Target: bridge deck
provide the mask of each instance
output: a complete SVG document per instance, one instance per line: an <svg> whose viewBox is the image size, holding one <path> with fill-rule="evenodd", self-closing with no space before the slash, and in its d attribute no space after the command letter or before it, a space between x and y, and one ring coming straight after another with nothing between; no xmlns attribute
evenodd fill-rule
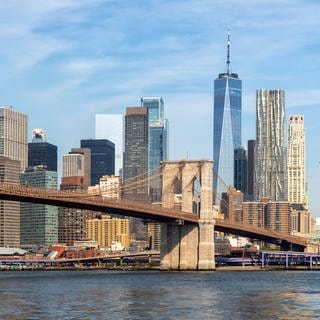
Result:
<svg viewBox="0 0 320 320"><path fill-rule="evenodd" d="M148 204L125 200L106 199L99 196L93 196L85 193L61 191L10 184L0 183L0 200L6 200L44 204L102 212L145 219L167 223L180 221L184 223L198 223L198 217L196 214L183 212L155 205ZM269 230L239 223L234 223L227 220L216 219L215 230L219 231L261 240L268 242L275 243L283 242L298 246L302 249L307 246L308 243L306 239L300 237L282 234Z"/></svg>

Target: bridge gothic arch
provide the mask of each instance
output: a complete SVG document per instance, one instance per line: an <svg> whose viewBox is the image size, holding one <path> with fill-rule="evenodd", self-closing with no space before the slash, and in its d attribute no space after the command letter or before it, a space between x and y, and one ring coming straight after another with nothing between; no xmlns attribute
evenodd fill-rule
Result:
<svg viewBox="0 0 320 320"><path fill-rule="evenodd" d="M177 208L177 200L176 187L177 181L181 181L181 210L184 212L193 213L199 217L199 224L188 224L174 223L161 225L161 270L215 270L214 253L214 219L212 201L212 161L207 160L195 161L185 160L187 161L166 161L162 163L162 177L163 181L162 198L162 206L166 208Z"/></svg>

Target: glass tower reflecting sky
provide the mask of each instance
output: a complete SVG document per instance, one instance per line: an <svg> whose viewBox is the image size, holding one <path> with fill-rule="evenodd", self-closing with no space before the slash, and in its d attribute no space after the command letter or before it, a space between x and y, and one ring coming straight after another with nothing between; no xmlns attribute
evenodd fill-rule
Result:
<svg viewBox="0 0 320 320"><path fill-rule="evenodd" d="M148 134L149 138L148 145L148 169L150 176L155 176L159 171L160 162L168 159L168 121L164 117L164 103L162 97L141 97L141 106L148 108ZM149 187L150 187L151 199L153 202L157 201L161 201L161 184L160 179L151 179Z"/></svg>
<svg viewBox="0 0 320 320"><path fill-rule="evenodd" d="M234 150L241 147L241 121L242 99L242 83L237 74L231 72L230 63L230 35L228 32L226 73L220 73L218 77L214 82L214 114L213 137L213 149L214 171L214 177L213 181L215 190L217 195L217 199L221 196L222 192L225 192L229 186L234 186Z"/></svg>

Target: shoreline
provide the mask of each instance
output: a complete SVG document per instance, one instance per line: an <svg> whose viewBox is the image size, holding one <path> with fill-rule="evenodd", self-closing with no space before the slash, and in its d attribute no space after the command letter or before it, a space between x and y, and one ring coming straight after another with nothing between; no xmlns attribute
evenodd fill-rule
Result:
<svg viewBox="0 0 320 320"><path fill-rule="evenodd" d="M92 266L90 267L86 266L76 267L72 266L68 267L62 267L40 268L15 268L1 269L0 272L17 272L48 271L93 271L98 270L121 271L161 271L160 266L140 265L131 266L129 265L123 265L119 266ZM286 268L283 266L271 266L263 268L258 265L253 266L218 266L215 270L207 272L217 272L239 271L248 272L252 271L256 272L261 271L320 271L319 267L311 269L307 266L299 266ZM181 271L177 270L171 270L174 272L191 272L187 270ZM207 271L193 271L196 272L205 272ZM165 272L171 272L171 271L162 271Z"/></svg>

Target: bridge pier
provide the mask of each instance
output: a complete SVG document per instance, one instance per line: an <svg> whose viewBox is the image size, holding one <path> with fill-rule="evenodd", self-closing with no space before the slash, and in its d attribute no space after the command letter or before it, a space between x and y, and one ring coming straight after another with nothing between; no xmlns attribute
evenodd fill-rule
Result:
<svg viewBox="0 0 320 320"><path fill-rule="evenodd" d="M193 213L199 217L198 224L184 224L179 221L176 223L161 225L161 270L188 270L192 271L209 270L215 270L214 251L214 219L212 201L212 161L167 161L162 163L163 188L162 195L162 206L168 208L175 208L181 198L181 211Z"/></svg>

